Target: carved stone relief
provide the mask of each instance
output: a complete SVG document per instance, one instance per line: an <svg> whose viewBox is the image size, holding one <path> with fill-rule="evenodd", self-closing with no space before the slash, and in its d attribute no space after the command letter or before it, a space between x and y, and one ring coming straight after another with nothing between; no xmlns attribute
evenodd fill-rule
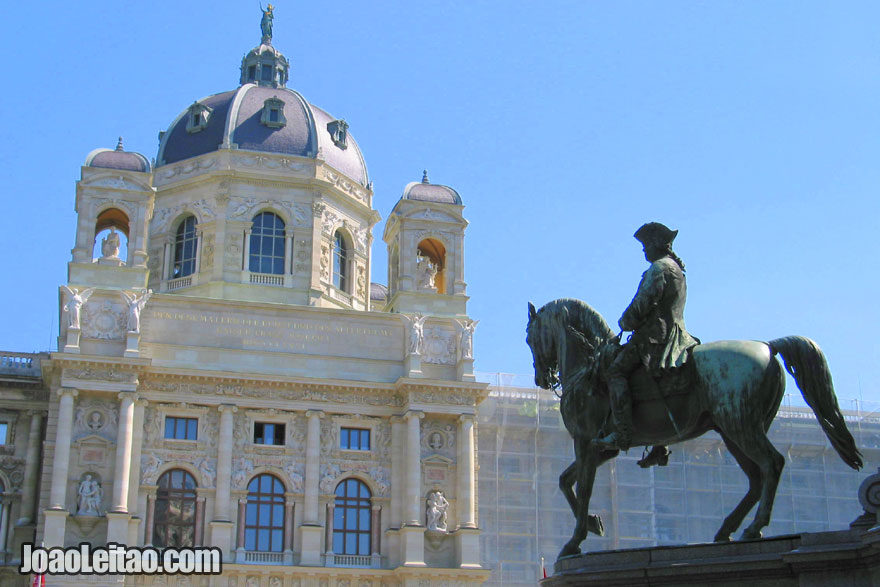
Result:
<svg viewBox="0 0 880 587"><path fill-rule="evenodd" d="M429 420L423 423L421 440L422 448L421 452L423 457L433 454L440 454L454 459L456 452L456 430L455 425L447 421Z"/></svg>
<svg viewBox="0 0 880 587"><path fill-rule="evenodd" d="M363 203L367 201L367 193L356 184L347 180L342 176L332 171L328 168L324 166L323 170L324 178L326 179L342 190Z"/></svg>
<svg viewBox="0 0 880 587"><path fill-rule="evenodd" d="M109 402L95 399L87 399L80 403L76 410L73 437L74 441L87 436L96 435L111 441L115 441L117 428L117 409L115 405Z"/></svg>
<svg viewBox="0 0 880 587"><path fill-rule="evenodd" d="M12 485L12 487L6 490L15 493L21 491L21 487L24 477L24 470L25 460L22 458L17 458L10 456L4 456L0 458L0 471L3 471Z"/></svg>
<svg viewBox="0 0 880 587"><path fill-rule="evenodd" d="M242 264L242 251L241 246L235 243L231 243L226 246L224 253L224 267L231 269L240 269Z"/></svg>
<svg viewBox="0 0 880 587"><path fill-rule="evenodd" d="M341 476L341 470L339 465L335 464L322 464L319 485L320 492L324 494L334 493L336 481Z"/></svg>
<svg viewBox="0 0 880 587"><path fill-rule="evenodd" d="M232 468L233 472L232 479L233 487L239 489L244 489L247 483L250 478L254 468L253 461L246 458L241 457L233 459Z"/></svg>
<svg viewBox="0 0 880 587"><path fill-rule="evenodd" d="M178 175L189 175L196 171L201 170L209 169L216 165L217 161L214 157L205 159L190 161L165 169L162 174L162 178L169 179Z"/></svg>
<svg viewBox="0 0 880 587"><path fill-rule="evenodd" d="M158 472L164 462L162 460L158 455L153 452L141 456L141 475L142 483L149 485L155 484L157 480Z"/></svg>
<svg viewBox="0 0 880 587"><path fill-rule="evenodd" d="M202 483L207 487L212 487L215 485L216 469L216 459L204 457L197 462L197 467L202 477Z"/></svg>
<svg viewBox="0 0 880 587"><path fill-rule="evenodd" d="M128 319L128 314L123 307L108 300L86 304L83 312L82 325L82 335L87 338L93 338L105 340L121 340L127 327Z"/></svg>
<svg viewBox="0 0 880 587"><path fill-rule="evenodd" d="M145 425L144 442L146 446L157 446L163 437L162 430L162 417L159 411L151 407L146 407L144 415L144 427Z"/></svg>
<svg viewBox="0 0 880 587"><path fill-rule="evenodd" d="M320 277L325 281L329 281L330 276L329 272L330 260L330 253L329 246L325 244L321 244L320 269Z"/></svg>
<svg viewBox="0 0 880 587"><path fill-rule="evenodd" d="M202 248L202 252L201 267L209 271L212 267L214 262L215 246L215 233L209 233L204 236Z"/></svg>
<svg viewBox="0 0 880 587"><path fill-rule="evenodd" d="M301 463L289 463L284 469L290 481L290 490L295 493L302 493L304 486L304 465Z"/></svg>
<svg viewBox="0 0 880 587"><path fill-rule="evenodd" d="M356 297L363 299L366 297L366 284L365 267L360 264L357 265L356 288Z"/></svg>
<svg viewBox="0 0 880 587"><path fill-rule="evenodd" d="M289 214L289 218L290 224L294 227L308 227L309 209L308 205L287 200L281 199L269 199L267 198L259 199L252 197L244 198L234 197L230 199L231 204L229 217L235 219L251 219L258 209L267 207L286 210Z"/></svg>
<svg viewBox="0 0 880 587"><path fill-rule="evenodd" d="M455 338L453 334L446 331L439 327L434 326L425 328L422 350L423 361L428 363L453 365L456 361L456 353L457 347Z"/></svg>

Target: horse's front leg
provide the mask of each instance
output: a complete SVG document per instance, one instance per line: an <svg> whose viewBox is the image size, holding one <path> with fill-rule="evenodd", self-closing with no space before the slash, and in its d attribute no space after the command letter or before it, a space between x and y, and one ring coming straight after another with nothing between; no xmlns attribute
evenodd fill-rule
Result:
<svg viewBox="0 0 880 587"><path fill-rule="evenodd" d="M571 508L573 515L577 516L577 500L573 488L577 478L577 462L573 462L570 466L565 469L559 478L559 487ZM600 536L604 536L604 525L600 516L592 514L588 514L588 531Z"/></svg>
<svg viewBox="0 0 880 587"><path fill-rule="evenodd" d="M598 516L590 516L589 511L589 503L595 478L596 470L601 461L600 456L600 450L587 440L576 444L576 481L577 485L576 502L576 525L572 537L565 545L559 554L559 558L572 555L580 554L580 543L587 537L587 532L591 530L600 535L604 534L604 529Z"/></svg>

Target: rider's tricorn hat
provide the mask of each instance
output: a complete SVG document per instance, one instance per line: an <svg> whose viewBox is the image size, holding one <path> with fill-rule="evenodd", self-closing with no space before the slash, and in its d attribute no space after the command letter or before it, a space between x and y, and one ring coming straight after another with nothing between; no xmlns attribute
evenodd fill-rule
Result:
<svg viewBox="0 0 880 587"><path fill-rule="evenodd" d="M646 246L652 245L661 247L671 245L679 232L676 230L672 230L660 223L656 222L651 222L643 225L635 232L634 237L636 239Z"/></svg>

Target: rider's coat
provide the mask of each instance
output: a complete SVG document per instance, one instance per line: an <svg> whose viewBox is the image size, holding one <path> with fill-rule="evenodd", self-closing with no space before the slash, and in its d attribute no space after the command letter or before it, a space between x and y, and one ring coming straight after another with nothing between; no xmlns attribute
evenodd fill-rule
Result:
<svg viewBox="0 0 880 587"><path fill-rule="evenodd" d="M682 269L673 258L667 256L653 262L649 269L643 274L636 295L617 323L623 331L634 331L630 340L639 350L643 364L651 371L680 367L687 360L687 349L699 344L699 340L689 334L685 328L684 311L687 294L686 280Z"/></svg>

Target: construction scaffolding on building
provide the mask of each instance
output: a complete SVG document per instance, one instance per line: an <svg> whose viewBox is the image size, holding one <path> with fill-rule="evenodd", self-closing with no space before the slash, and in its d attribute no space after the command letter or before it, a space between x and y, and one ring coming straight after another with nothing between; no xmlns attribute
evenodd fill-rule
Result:
<svg viewBox="0 0 880 587"><path fill-rule="evenodd" d="M549 573L561 547L570 537L575 520L558 486L558 476L574 459L572 443L559 414L559 401L553 392L534 387L531 377L482 373L481 380L491 383L491 394L478 408L479 510L483 563L494 571L487 585L534 585L541 576L541 562L544 558ZM640 449L631 450L598 469L589 511L601 516L605 525L606 537L589 536L581 547L594 551L672 544L710 542L725 518L747 491L747 479L717 434L711 433L700 438L673 446L668 466L640 469L635 462L643 455ZM861 473L848 469L831 447L814 416L799 395L787 394L768 436L787 461L776 499L771 523L764 531L765 536L844 529L863 511L857 498L861 480L873 473L880 451L880 404L841 400L842 410L868 466Z"/></svg>

